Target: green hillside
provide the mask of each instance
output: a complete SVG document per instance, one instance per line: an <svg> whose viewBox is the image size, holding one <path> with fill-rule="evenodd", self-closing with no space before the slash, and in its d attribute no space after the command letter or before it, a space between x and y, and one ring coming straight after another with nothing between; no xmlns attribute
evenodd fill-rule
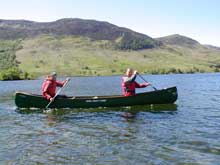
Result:
<svg viewBox="0 0 220 165"><path fill-rule="evenodd" d="M48 73L54 70L63 75L111 75L122 74L126 68L131 67L136 69L142 73L180 73L203 72L211 72L218 71L218 67L220 63L219 51L214 51L199 45L197 48L191 48L175 45L165 45L155 49L148 49L136 51L132 50L124 51L115 49L110 41L104 40L95 41L88 38L82 37L67 36L59 37L45 35L43 36L39 36L35 38L22 40L21 44L23 48L17 51L16 54L17 59L20 63L19 66L22 70L38 76Z"/></svg>
<svg viewBox="0 0 220 165"><path fill-rule="evenodd" d="M163 74L170 73L183 73L206 72L218 72L220 69L220 48L209 45L202 45L195 40L187 37L175 34L170 36L158 38L152 38L144 34L138 33L126 28L119 27L109 23L93 20L71 19L64 19L53 22L43 23L21 20L0 20L0 79L26 79L41 76L49 73L55 71L62 75L74 76L75 75L82 76L89 75L122 75L128 66L136 69L141 73Z"/></svg>

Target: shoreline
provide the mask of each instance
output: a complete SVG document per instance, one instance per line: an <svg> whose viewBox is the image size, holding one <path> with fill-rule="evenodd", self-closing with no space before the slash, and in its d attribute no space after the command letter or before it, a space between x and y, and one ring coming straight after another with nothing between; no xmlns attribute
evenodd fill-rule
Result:
<svg viewBox="0 0 220 165"><path fill-rule="evenodd" d="M96 74L88 75L69 75L69 76L65 74L66 75L60 74L58 74L59 79L60 78L73 77L108 77L119 76L123 76L123 72L122 74L118 74L106 75L94 75ZM158 73L159 74L145 73L139 73L142 75L166 75L179 74L177 75L186 74L215 74L220 73L220 72L195 72L191 73L190 71L190 73L186 72L187 73L168 73L164 74ZM0 81L18 81L29 80L33 80L44 79L46 77L46 73L45 76L43 75L30 78L24 79L25 78L15 79L0 79Z"/></svg>

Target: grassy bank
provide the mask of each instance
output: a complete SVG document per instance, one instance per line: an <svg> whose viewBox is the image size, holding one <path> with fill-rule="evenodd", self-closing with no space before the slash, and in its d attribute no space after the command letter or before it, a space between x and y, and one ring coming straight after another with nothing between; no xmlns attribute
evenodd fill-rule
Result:
<svg viewBox="0 0 220 165"><path fill-rule="evenodd" d="M141 73L163 74L172 73L183 73L206 72L214 72L219 71L218 67L220 60L219 52L212 51L199 46L193 49L179 46L168 45L155 49L149 49L138 51L126 51L116 50L110 41L94 41L88 38L76 37L66 37L41 36L39 37L30 39L26 39L21 42L23 48L17 51L16 54L17 59L20 63L19 66L22 71L26 71L37 76L43 75L55 70L60 74L65 75L109 75L114 75L123 74L124 70L129 67L135 68Z"/></svg>
<svg viewBox="0 0 220 165"><path fill-rule="evenodd" d="M174 45L165 45L155 49L148 49L136 51L132 50L121 50L115 49L114 45L111 41L101 40L98 41L83 37L63 36L58 37L46 35L42 35L34 38L15 40L8 40L0 41L0 79L27 79L44 75L54 71L58 72L59 75L78 76L105 75L120 75L124 73L125 69L129 67L134 68L141 73L156 74L181 73L210 72L218 72L220 69L220 60L219 51L211 50L199 45L196 47L192 48Z"/></svg>

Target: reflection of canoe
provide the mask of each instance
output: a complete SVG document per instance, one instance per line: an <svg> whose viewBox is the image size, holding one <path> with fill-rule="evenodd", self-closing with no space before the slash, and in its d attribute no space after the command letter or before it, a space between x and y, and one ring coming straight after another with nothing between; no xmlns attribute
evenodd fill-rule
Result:
<svg viewBox="0 0 220 165"><path fill-rule="evenodd" d="M179 107L175 104L151 104L149 105L143 105L129 106L111 107L104 107L86 108L71 108L73 109L67 108L69 109L63 108L55 109L52 111L50 111L51 114L56 115L63 115L75 113L85 112L91 113L102 112L121 112L130 113L133 115L134 115L140 112L162 113L168 113L172 114L176 112L178 108ZM34 110L31 108L19 108L17 112L23 114L42 113L44 109L40 109L38 108Z"/></svg>
<svg viewBox="0 0 220 165"><path fill-rule="evenodd" d="M108 107L129 106L137 105L158 104L167 104L174 103L177 99L177 89L176 87L172 87L170 88L154 91L142 93L137 94L134 96L125 97L120 95L106 96L90 96L64 97L60 97L56 98L52 104L51 103L50 108L83 108L104 107ZM30 94L21 92L16 92L15 97L15 104L20 108L45 108L48 103L48 101L44 99L41 95Z"/></svg>

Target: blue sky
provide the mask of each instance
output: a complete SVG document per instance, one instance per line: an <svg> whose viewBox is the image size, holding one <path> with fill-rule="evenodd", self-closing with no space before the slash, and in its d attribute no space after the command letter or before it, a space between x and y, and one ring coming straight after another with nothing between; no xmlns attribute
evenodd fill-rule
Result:
<svg viewBox="0 0 220 165"><path fill-rule="evenodd" d="M152 37L160 37L173 34L180 34L194 39L203 44L211 44L216 46L220 46L220 0L16 0L0 0L1 7L0 14L0 19L23 19L43 22L54 21L63 18L75 18L92 19L109 22L116 25L129 28L135 31L143 33Z"/></svg>

